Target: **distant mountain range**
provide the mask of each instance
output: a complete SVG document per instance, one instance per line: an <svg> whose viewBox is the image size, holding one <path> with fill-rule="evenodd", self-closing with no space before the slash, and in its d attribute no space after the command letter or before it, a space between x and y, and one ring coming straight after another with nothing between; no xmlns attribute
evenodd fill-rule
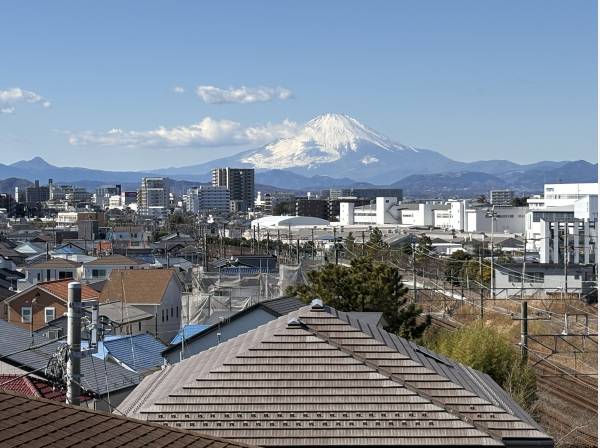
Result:
<svg viewBox="0 0 600 448"><path fill-rule="evenodd" d="M72 167L56 167L39 157L6 165L0 164L0 178L37 179L45 183L49 177L56 182L73 183L91 189L98 185L121 183L126 188L136 188L142 176L162 175L171 178L176 190L182 190L193 184L210 182L210 169L223 166L252 167L256 169L257 190L287 189L301 191L314 191L330 187L362 187L390 185L404 188L409 196L424 196L482 194L493 188L509 188L522 193L542 192L544 182L597 182L597 165L584 161L543 161L531 164L521 165L505 160L476 161L467 163L455 161L437 152L396 143L349 116L336 114L325 114L311 120L291 137L277 140L262 147L197 165L142 171L109 171Z"/></svg>

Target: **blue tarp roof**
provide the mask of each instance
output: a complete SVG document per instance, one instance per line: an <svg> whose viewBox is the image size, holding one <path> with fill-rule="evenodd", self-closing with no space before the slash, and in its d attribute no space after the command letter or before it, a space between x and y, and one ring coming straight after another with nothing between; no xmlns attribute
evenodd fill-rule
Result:
<svg viewBox="0 0 600 448"><path fill-rule="evenodd" d="M114 336L105 338L104 342L99 344L98 352L99 358L103 355L109 355L122 363L137 372L141 372L159 367L164 363L161 353L166 347L164 344L150 334L139 334L135 335Z"/></svg>
<svg viewBox="0 0 600 448"><path fill-rule="evenodd" d="M194 324L184 325L184 328L180 330L170 343L172 345L181 343L183 333L185 333L185 340L200 333L209 327L209 325Z"/></svg>

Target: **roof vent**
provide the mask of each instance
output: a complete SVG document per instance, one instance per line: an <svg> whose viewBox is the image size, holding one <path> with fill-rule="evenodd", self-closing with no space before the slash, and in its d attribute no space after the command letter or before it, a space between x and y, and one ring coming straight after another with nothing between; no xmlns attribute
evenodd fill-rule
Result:
<svg viewBox="0 0 600 448"><path fill-rule="evenodd" d="M311 304L311 308L314 309L323 309L324 305L323 306L323 301L320 299L316 298L312 300Z"/></svg>
<svg viewBox="0 0 600 448"><path fill-rule="evenodd" d="M302 327L303 325L302 323L297 317L293 317L288 320L288 326L293 327Z"/></svg>

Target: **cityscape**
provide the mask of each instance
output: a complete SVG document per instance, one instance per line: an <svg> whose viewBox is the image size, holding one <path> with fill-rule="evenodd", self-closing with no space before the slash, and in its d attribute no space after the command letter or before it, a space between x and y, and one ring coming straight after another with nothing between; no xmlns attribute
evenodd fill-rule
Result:
<svg viewBox="0 0 600 448"><path fill-rule="evenodd" d="M15 33L23 38L8 54L0 79L0 446L95 447L218 447L427 446L598 447L598 239L597 52L597 5L593 2L491 2L485 12L477 1L435 2L335 2L323 5L319 17L306 16L318 3L280 5L268 2L205 5L181 2L175 12L156 2L82 6L65 0L55 10L33 1L49 20L24 24L22 4L5 8L14 19L0 35ZM427 34L421 29L430 19L441 26ZM142 86L164 89L161 95L135 90ZM556 56L570 61L572 69L555 65ZM442 76L433 60L455 71ZM506 69L507 63L521 66L519 76ZM540 20L535 34L530 30L532 16ZM47 63L46 76L31 73ZM102 28L112 22L114 36ZM470 59L481 58L479 72ZM571 107L552 108L552 100ZM24 65L19 52L32 59Z"/></svg>

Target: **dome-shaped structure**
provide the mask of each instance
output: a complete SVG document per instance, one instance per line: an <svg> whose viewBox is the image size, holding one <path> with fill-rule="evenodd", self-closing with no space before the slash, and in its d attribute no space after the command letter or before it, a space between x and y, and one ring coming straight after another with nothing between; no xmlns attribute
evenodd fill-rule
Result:
<svg viewBox="0 0 600 448"><path fill-rule="evenodd" d="M317 226L326 226L330 224L329 221L320 218L301 216L266 216L252 221L251 226L259 226L262 228L274 227Z"/></svg>

